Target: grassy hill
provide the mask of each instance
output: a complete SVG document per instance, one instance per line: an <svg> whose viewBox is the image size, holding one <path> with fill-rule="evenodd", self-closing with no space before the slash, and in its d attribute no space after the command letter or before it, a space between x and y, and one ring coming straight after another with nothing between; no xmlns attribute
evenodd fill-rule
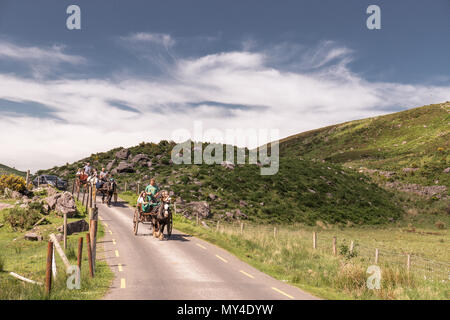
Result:
<svg viewBox="0 0 450 320"><path fill-rule="evenodd" d="M441 104L429 105L383 116L348 122L298 134L282 140L280 146L281 154L300 157L307 159L336 163L357 169L361 167L391 172L391 179L428 186L437 184L447 186L450 190L450 174L443 171L450 166L450 102Z"/></svg>
<svg viewBox="0 0 450 320"><path fill-rule="evenodd" d="M24 177L26 176L26 172L23 172L7 166L0 164L0 175L7 174L13 174Z"/></svg>
<svg viewBox="0 0 450 320"><path fill-rule="evenodd" d="M130 171L113 174L122 189L127 182L128 188L135 190L137 183L142 187L152 177L156 177L157 183L164 188L171 190L185 201L208 201L214 218L225 217L227 213L239 210L255 222L297 222L313 224L319 221L330 223L381 224L399 219L408 208L433 208L437 212L448 210L446 204L428 203L435 200L400 199L395 190L385 189L379 180L416 183L424 186L441 185L449 187L449 174L443 171L449 166L450 116L450 103L426 106L392 114L340 124L306 132L283 139L280 144L280 171L274 176L261 176L257 165L238 165L232 170L219 165L171 165L170 155L174 142L162 141L158 144L144 142L129 149L130 155L126 161L131 167ZM113 172L120 162L115 154L124 148L118 148L102 153L98 153L74 163L39 172L53 173L68 179L73 179L77 168L82 167L83 163L89 161L98 169L109 165ZM133 161L138 154L148 156L145 161ZM359 168L368 168L370 174Z"/></svg>
<svg viewBox="0 0 450 320"><path fill-rule="evenodd" d="M148 161L133 164L133 172L116 173L114 176L121 187L127 182L128 188L135 190L138 181L141 187L152 177L156 177L158 185L170 190L187 202L198 201L208 201L214 218L225 217L227 212L234 212L238 209L251 220L259 222L301 222L314 225L318 220L329 223L344 223L377 224L395 220L401 216L402 210L393 201L393 195L374 184L364 175L336 164L327 164L287 157L280 158L280 169L278 174L271 176L260 176L260 168L256 165L238 165L232 170L219 165L173 165L170 161L170 152L174 146L173 142L162 141L158 144L144 143L128 149L131 154L127 162L131 164L134 157L139 154L146 154L152 163L149 168ZM94 154L75 163L44 171L58 175L73 180L77 168L82 167L84 162L89 161L97 168L101 168L114 160L120 148L103 153ZM112 171L120 162L116 160Z"/></svg>

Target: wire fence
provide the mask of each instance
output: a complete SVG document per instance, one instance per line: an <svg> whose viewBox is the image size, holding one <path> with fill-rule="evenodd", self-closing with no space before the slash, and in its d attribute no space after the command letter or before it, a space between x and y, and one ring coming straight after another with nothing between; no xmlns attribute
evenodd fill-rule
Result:
<svg viewBox="0 0 450 320"><path fill-rule="evenodd" d="M357 239L350 240L348 235L339 234L338 232L313 232L293 226L284 227L286 226L255 225L241 222L227 223L222 221L211 227L216 232L232 236L236 236L261 243L277 242L281 245L289 247L301 246L315 250L322 254L339 256L349 252L353 246L354 258L367 263L383 266L392 267L407 271L425 280L436 281L446 281L450 280L450 261L441 261L433 260L411 252L405 252L397 251L381 246L371 246Z"/></svg>

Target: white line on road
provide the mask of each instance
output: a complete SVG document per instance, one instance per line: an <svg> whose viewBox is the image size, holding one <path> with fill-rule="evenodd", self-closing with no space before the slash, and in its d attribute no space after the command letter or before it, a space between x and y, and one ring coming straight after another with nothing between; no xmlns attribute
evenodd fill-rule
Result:
<svg viewBox="0 0 450 320"><path fill-rule="evenodd" d="M240 270L240 272L248 277L252 278L253 280L254 278L254 276L242 270Z"/></svg>
<svg viewBox="0 0 450 320"><path fill-rule="evenodd" d="M121 264L118 264L118 268L119 272L122 272L123 270L123 268Z"/></svg>
<svg viewBox="0 0 450 320"><path fill-rule="evenodd" d="M271 288L276 291L277 291L277 292L286 296L292 299L294 299L294 297L274 287Z"/></svg>
<svg viewBox="0 0 450 320"><path fill-rule="evenodd" d="M119 257L119 253L118 250L115 250L115 253L116 257Z"/></svg>
<svg viewBox="0 0 450 320"><path fill-rule="evenodd" d="M206 247L202 245L197 243L196 245L200 247L201 248L206 250L207 248Z"/></svg>
<svg viewBox="0 0 450 320"><path fill-rule="evenodd" d="M113 245L116 245L116 243L115 239L112 239Z"/></svg>
<svg viewBox="0 0 450 320"><path fill-rule="evenodd" d="M122 289L126 288L126 282L124 278L122 278L121 281L121 287Z"/></svg>
<svg viewBox="0 0 450 320"><path fill-rule="evenodd" d="M220 256L218 255L215 256L224 262L227 263L228 263L228 261Z"/></svg>

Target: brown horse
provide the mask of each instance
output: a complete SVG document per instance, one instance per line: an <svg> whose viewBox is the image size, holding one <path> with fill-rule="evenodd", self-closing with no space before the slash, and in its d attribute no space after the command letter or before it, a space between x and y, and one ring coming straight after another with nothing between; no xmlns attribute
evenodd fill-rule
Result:
<svg viewBox="0 0 450 320"><path fill-rule="evenodd" d="M168 232L170 237L172 227L171 222L170 201L171 199L168 192L165 190L160 191L160 204L152 210L156 211L156 214L152 215L153 236L162 240L164 239L164 228L168 225Z"/></svg>

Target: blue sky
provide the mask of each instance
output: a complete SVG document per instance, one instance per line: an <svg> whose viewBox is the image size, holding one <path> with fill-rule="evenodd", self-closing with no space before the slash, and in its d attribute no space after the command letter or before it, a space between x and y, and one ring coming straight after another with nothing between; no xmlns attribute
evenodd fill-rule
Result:
<svg viewBox="0 0 450 320"><path fill-rule="evenodd" d="M202 121L204 127L222 130L230 128L279 128L281 137L333 123L377 115L422 105L450 100L450 0L420 1L408 0L386 1L345 0L271 1L264 0L235 2L222 0L146 1L89 0L83 1L10 1L0 0L0 137L0 162L21 169L38 169L73 161L97 151L104 151L117 146L131 146L143 141L170 139L174 131L180 128L191 129L195 120ZM82 30L69 30L65 27L66 9L72 3L81 7ZM381 30L368 30L366 26L366 7L375 3L381 7ZM27 157L30 152L37 156L33 159Z"/></svg>

